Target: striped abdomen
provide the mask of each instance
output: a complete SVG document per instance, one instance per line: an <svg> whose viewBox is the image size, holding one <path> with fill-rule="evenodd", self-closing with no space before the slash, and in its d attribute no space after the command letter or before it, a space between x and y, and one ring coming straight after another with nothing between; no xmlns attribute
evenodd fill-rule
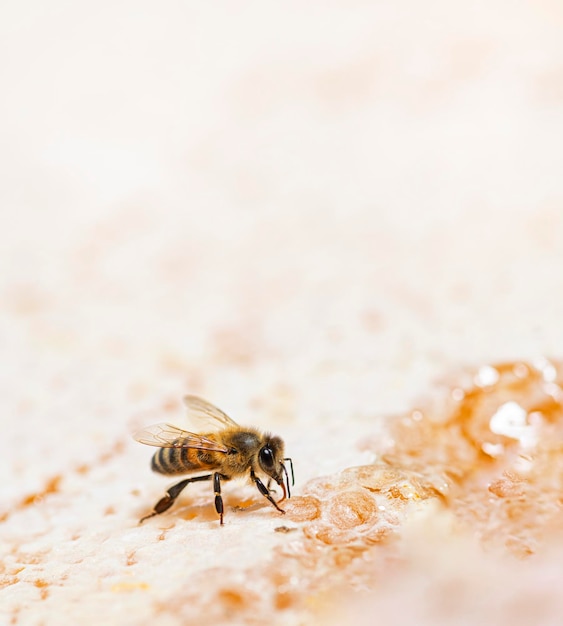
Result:
<svg viewBox="0 0 563 626"><path fill-rule="evenodd" d="M161 448L152 456L151 469L156 472L163 474L184 474L197 471L203 471L211 469L215 469L217 465L213 458L213 453L206 451L189 448Z"/></svg>

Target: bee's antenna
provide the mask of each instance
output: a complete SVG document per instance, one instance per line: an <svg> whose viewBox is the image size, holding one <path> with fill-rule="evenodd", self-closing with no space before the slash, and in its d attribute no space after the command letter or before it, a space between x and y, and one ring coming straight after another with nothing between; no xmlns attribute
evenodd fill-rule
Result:
<svg viewBox="0 0 563 626"><path fill-rule="evenodd" d="M291 497L289 483L289 479L287 470L284 464L285 463L281 463L281 466L285 475L285 483L281 483L284 490L284 500L286 496L287 494L287 499ZM285 484L287 484L287 493L286 495L285 492Z"/></svg>
<svg viewBox="0 0 563 626"><path fill-rule="evenodd" d="M288 457L283 459L285 461L289 461L290 466L291 470L292 480L292 486L294 486L294 476L293 463L291 458ZM284 469L285 471L285 467L284 465ZM287 476L287 471L286 474Z"/></svg>

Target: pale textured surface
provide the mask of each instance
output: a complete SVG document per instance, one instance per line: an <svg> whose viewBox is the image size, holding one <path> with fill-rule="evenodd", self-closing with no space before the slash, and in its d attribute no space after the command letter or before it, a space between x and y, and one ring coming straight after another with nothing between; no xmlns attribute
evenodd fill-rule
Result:
<svg viewBox="0 0 563 626"><path fill-rule="evenodd" d="M250 574L275 570L275 546L291 547L292 535L271 532L286 521L268 506L237 514L228 509L225 528L217 529L208 488L195 486L169 514L136 527L170 482L149 472L150 450L129 440L129 423L146 409L148 421L181 420L180 396L187 391L203 394L238 419L282 434L296 467L297 495L308 480L374 459L356 443L382 429L381 416L406 409L432 381L462 364L562 354L563 181L563 12L558 2L514 3L495 0L476 4L429 3L291 2L274 7L262 2L188 3L10 3L0 8L1 238L1 516L0 612L22 624L149 623L157 611L162 625L194 621L215 586L245 587ZM269 614L272 579L253 577L256 621ZM28 507L20 504L54 477L63 476L54 493ZM224 487L227 506L255 494L239 484ZM269 615L270 623L298 623L303 615L290 609Z"/></svg>

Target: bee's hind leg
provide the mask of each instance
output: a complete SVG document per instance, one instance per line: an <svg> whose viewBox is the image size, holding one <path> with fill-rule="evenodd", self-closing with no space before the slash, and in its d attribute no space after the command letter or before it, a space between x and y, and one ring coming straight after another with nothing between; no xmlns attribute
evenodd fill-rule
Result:
<svg viewBox="0 0 563 626"><path fill-rule="evenodd" d="M162 513L169 509L183 490L189 483L207 480L211 479L213 475L209 474L210 475L198 476L183 480L169 488L166 492L166 495L161 498L156 504L153 509L153 512L146 516L140 519L139 523L141 523L147 519Z"/></svg>

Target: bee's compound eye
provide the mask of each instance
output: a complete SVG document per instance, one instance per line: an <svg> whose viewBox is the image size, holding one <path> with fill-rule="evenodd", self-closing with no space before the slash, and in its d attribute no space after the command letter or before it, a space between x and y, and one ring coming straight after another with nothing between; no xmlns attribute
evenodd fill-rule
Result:
<svg viewBox="0 0 563 626"><path fill-rule="evenodd" d="M268 470L269 469L273 469L274 465L274 457L271 449L267 445L260 450L259 456L260 462L264 469Z"/></svg>

